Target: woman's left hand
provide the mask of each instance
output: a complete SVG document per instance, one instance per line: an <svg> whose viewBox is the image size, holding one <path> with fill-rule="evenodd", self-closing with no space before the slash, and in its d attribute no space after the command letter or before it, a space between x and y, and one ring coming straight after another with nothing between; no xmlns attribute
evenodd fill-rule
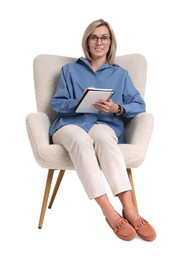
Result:
<svg viewBox="0 0 181 260"><path fill-rule="evenodd" d="M99 100L93 103L93 106L97 109L101 110L102 112L109 113L116 113L118 110L118 105L114 103L111 99L108 101L104 99L99 99Z"/></svg>

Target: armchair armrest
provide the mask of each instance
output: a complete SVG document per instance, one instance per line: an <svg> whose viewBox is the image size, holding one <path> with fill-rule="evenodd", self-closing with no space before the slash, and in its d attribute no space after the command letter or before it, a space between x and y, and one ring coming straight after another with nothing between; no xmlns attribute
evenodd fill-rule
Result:
<svg viewBox="0 0 181 260"><path fill-rule="evenodd" d="M154 122L154 118L152 114L147 112L145 112L139 114L128 122L125 127L125 142L128 144L135 144L142 145L146 148L148 146L151 136L153 129Z"/></svg>
<svg viewBox="0 0 181 260"><path fill-rule="evenodd" d="M41 167L51 169L65 169L63 170L70 169L74 169L72 162L68 154L68 153L63 146L55 144L50 144L49 139L49 130L51 123L50 119L46 113L38 112L36 113L31 113L27 115L26 119L26 123L27 131L32 150L36 161Z"/></svg>
<svg viewBox="0 0 181 260"><path fill-rule="evenodd" d="M46 114L41 112L36 112L38 113L31 113L27 115L26 120L26 124L27 130L31 145L35 145L36 142L38 146L50 145L49 144L49 134L50 120Z"/></svg>
<svg viewBox="0 0 181 260"><path fill-rule="evenodd" d="M41 165L43 164L41 163L40 162L40 158L42 158L42 154L43 150L46 150L50 144L49 143L49 128L51 123L49 118L48 118L47 114L40 112L36 112L38 113L32 113L28 114L25 121L26 121L26 126L29 139L34 156L37 162Z"/></svg>

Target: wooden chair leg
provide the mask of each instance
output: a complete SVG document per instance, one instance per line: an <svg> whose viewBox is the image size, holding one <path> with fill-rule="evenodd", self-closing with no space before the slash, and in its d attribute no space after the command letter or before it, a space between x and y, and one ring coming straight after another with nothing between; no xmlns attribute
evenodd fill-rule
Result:
<svg viewBox="0 0 181 260"><path fill-rule="evenodd" d="M55 198L61 182L64 175L65 170L60 170L59 173L59 175L58 175L56 183L52 194L50 202L48 208L51 208Z"/></svg>
<svg viewBox="0 0 181 260"><path fill-rule="evenodd" d="M41 211L40 215L38 228L40 228L41 230L42 227L45 214L48 200L49 195L52 181L54 170L50 169L49 168L46 184L44 194L42 205Z"/></svg>
<svg viewBox="0 0 181 260"><path fill-rule="evenodd" d="M132 189L132 197L135 208L136 206L136 208L138 212L138 208L137 203L135 190L134 185L132 174L132 172L130 168L127 168L128 178L129 178Z"/></svg>

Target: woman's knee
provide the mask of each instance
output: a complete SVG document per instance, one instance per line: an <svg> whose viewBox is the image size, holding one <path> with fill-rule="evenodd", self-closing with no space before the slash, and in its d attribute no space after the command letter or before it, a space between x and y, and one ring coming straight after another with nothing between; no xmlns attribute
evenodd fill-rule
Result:
<svg viewBox="0 0 181 260"><path fill-rule="evenodd" d="M73 125L68 125L59 129L53 136L53 142L57 144L60 144L67 148L71 146L71 147L75 145L82 146L88 143L91 144L92 144L92 140L85 130L77 126Z"/></svg>
<svg viewBox="0 0 181 260"><path fill-rule="evenodd" d="M90 135L93 140L94 143L102 143L102 144L111 142L112 144L112 142L117 143L117 138L113 130L111 128L110 130L108 126L102 126L102 124L99 128L99 124L98 126L93 129L93 130L89 132Z"/></svg>

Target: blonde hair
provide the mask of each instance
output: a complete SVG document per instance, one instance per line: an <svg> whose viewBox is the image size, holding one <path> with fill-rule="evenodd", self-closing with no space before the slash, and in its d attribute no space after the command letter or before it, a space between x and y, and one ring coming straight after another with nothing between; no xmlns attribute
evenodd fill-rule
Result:
<svg viewBox="0 0 181 260"><path fill-rule="evenodd" d="M113 64L115 59L117 44L114 32L109 23L103 20L104 19L94 20L91 24L89 24L85 31L83 35L82 42L82 47L85 57L88 61L92 61L91 54L89 50L88 43L88 39L92 32L98 27L102 26L106 26L108 29L110 34L111 40L111 42L109 50L107 54L107 62L111 64Z"/></svg>

